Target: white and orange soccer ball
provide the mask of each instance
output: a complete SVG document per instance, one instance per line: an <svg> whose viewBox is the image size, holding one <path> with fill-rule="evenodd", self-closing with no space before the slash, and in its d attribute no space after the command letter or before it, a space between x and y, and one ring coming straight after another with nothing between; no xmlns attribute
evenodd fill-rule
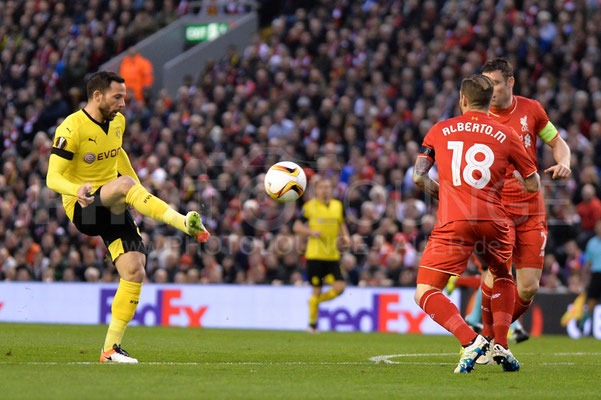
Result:
<svg viewBox="0 0 601 400"><path fill-rule="evenodd" d="M307 179L303 169L298 165L292 162L284 161L273 165L266 174L264 183L267 194L273 199L283 203L295 201L302 196L306 188Z"/></svg>

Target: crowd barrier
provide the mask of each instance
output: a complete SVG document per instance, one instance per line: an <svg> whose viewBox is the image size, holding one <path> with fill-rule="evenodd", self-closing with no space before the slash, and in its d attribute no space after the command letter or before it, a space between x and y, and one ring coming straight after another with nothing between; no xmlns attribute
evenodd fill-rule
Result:
<svg viewBox="0 0 601 400"><path fill-rule="evenodd" d="M307 328L309 287L274 286L145 284L132 325L250 329L303 330ZM0 322L62 323L69 324L105 324L109 322L113 297L117 288L117 284L16 282L0 282ZM352 288L346 289L342 296L320 305L319 326L321 331L342 331L387 332L429 334L448 334L445 330L432 321L413 301L414 288ZM521 320L533 337L545 334L567 334L574 338L581 337L581 332L574 320L562 327L561 318L571 306L576 296L569 294L552 294L538 293L530 309ZM601 306L598 306L586 328L595 337L601 340ZM461 310L461 304L468 305L470 292L464 291L462 300L460 291L455 291L450 298Z"/></svg>
<svg viewBox="0 0 601 400"><path fill-rule="evenodd" d="M572 319L566 324L562 324L562 318L572 307L577 295L565 293L546 293L540 292L536 294L530 309L522 316L521 321L525 329L529 332L531 336L537 337L543 334L550 334L567 335L576 339L582 337L582 332L578 325L578 321ZM584 327L584 331L597 339L601 339L601 306L597 306L594 311L592 318L588 320ZM463 313L465 314L469 306L471 298L474 292L471 290L464 290L462 295Z"/></svg>
<svg viewBox="0 0 601 400"><path fill-rule="evenodd" d="M252 329L305 330L308 323L308 301L311 291L309 287L274 286L145 284L132 325ZM10 282L0 283L0 322L58 323L75 324L105 324L109 322L112 299L117 288L117 284ZM319 322L320 330L438 334L447 334L445 330L432 321L413 301L414 288L348 288L342 296L320 305ZM451 297L454 303L460 306L460 294L456 293Z"/></svg>

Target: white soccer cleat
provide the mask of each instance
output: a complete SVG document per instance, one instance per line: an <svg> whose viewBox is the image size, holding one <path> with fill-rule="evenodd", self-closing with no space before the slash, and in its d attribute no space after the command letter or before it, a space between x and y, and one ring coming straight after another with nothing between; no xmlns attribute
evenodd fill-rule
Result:
<svg viewBox="0 0 601 400"><path fill-rule="evenodd" d="M125 363L126 364L137 364L138 360L130 356L126 351L122 349L120 345L114 344L112 349L108 351L101 350L100 361L101 362Z"/></svg>
<svg viewBox="0 0 601 400"><path fill-rule="evenodd" d="M493 360L498 364L500 364L505 372L515 372L519 371L520 365L517 359L515 358L510 350L505 348L499 344L495 344L491 350Z"/></svg>
<svg viewBox="0 0 601 400"><path fill-rule="evenodd" d="M482 335L478 335L472 344L464 348L461 354L461 357L457 366L453 373L468 373L472 371L476 362L478 358L485 354L489 347L489 342Z"/></svg>
<svg viewBox="0 0 601 400"><path fill-rule="evenodd" d="M479 365L484 365L493 364L493 360L490 349L489 349L481 356L476 359L475 363Z"/></svg>

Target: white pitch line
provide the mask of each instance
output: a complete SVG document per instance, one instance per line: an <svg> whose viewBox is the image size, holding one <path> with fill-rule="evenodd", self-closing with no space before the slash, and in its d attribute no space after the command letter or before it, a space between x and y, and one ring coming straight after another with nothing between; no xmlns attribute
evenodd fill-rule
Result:
<svg viewBox="0 0 601 400"><path fill-rule="evenodd" d="M314 365L372 365L381 363L390 364L415 365L453 365L456 363L431 361L430 362L396 361L390 359L395 358L426 357L439 357L458 356L458 352L454 353L409 353L377 356L369 358L369 362L268 362L140 362L139 365L155 365L178 366L202 366L221 365L242 366L246 365L253 366L271 366ZM34 362L16 362L0 361L0 365L99 365L99 362ZM572 353L565 352L561 353L553 353L547 354L553 356L601 356L601 353L575 352ZM576 363L570 362L548 362L537 364L546 366L557 365L576 365ZM544 355L541 353L533 353L522 353L517 355ZM115 363L103 363L106 364L115 365Z"/></svg>
<svg viewBox="0 0 601 400"><path fill-rule="evenodd" d="M212 363L208 362L204 363L194 362L141 362L136 365L169 366L257 366L281 366L304 365L310 366L323 365L375 365L371 362L343 362L333 363L323 362L319 363L303 362L262 363L258 362L222 362ZM0 362L0 365L41 365L45 366L68 365L99 365L103 364L112 365L125 365L125 364L90 362L69 362L65 363L53 362ZM456 362L402 362L388 361L387 364L414 365L456 365ZM559 365L576 365L576 363L542 363L538 365L548 366Z"/></svg>
<svg viewBox="0 0 601 400"><path fill-rule="evenodd" d="M223 365L249 365L264 366L272 365L276 366L295 365L375 365L370 362L139 362L138 365L151 365L188 366L200 366ZM117 363L84 362L67 362L63 363L57 362L0 362L0 365L97 365L101 364L112 365L120 365Z"/></svg>
<svg viewBox="0 0 601 400"><path fill-rule="evenodd" d="M576 363L565 362L563 363L543 363L540 365L576 365Z"/></svg>
<svg viewBox="0 0 601 400"><path fill-rule="evenodd" d="M448 356L457 356L458 352L456 353L437 353L415 354L407 354L385 355L372 357L368 359L376 363L395 364L422 365L437 365L448 364L450 363L436 362L430 362L416 363L400 361L393 361L392 358L411 357L425 357ZM599 356L601 353L573 352L575 353L551 353L552 356ZM539 365L575 365L575 363L558 362L560 363L542 363ZM541 353L519 353L518 355L541 355Z"/></svg>
<svg viewBox="0 0 601 400"><path fill-rule="evenodd" d="M437 353L415 354L405 354L387 355L377 356L369 358L369 360L378 363L382 362L388 364L407 364L403 362L389 360L392 358L407 357L425 357L444 356L459 355L458 351L457 353Z"/></svg>

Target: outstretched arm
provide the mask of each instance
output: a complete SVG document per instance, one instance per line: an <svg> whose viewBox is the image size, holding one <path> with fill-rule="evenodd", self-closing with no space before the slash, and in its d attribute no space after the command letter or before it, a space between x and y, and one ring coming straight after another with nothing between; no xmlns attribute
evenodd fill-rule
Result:
<svg viewBox="0 0 601 400"><path fill-rule="evenodd" d="M568 178L571 174L570 165L571 157L570 150L567 144L558 134L555 139L547 143L553 150L553 155L556 165L549 168L544 171L546 173L551 173L553 179L563 179Z"/></svg>
<svg viewBox="0 0 601 400"><path fill-rule="evenodd" d="M427 193L433 197L439 200L439 183L428 176L429 171L433 165L433 162L430 158L422 156L418 156L416 163L414 167L413 176L413 181L419 188Z"/></svg>

